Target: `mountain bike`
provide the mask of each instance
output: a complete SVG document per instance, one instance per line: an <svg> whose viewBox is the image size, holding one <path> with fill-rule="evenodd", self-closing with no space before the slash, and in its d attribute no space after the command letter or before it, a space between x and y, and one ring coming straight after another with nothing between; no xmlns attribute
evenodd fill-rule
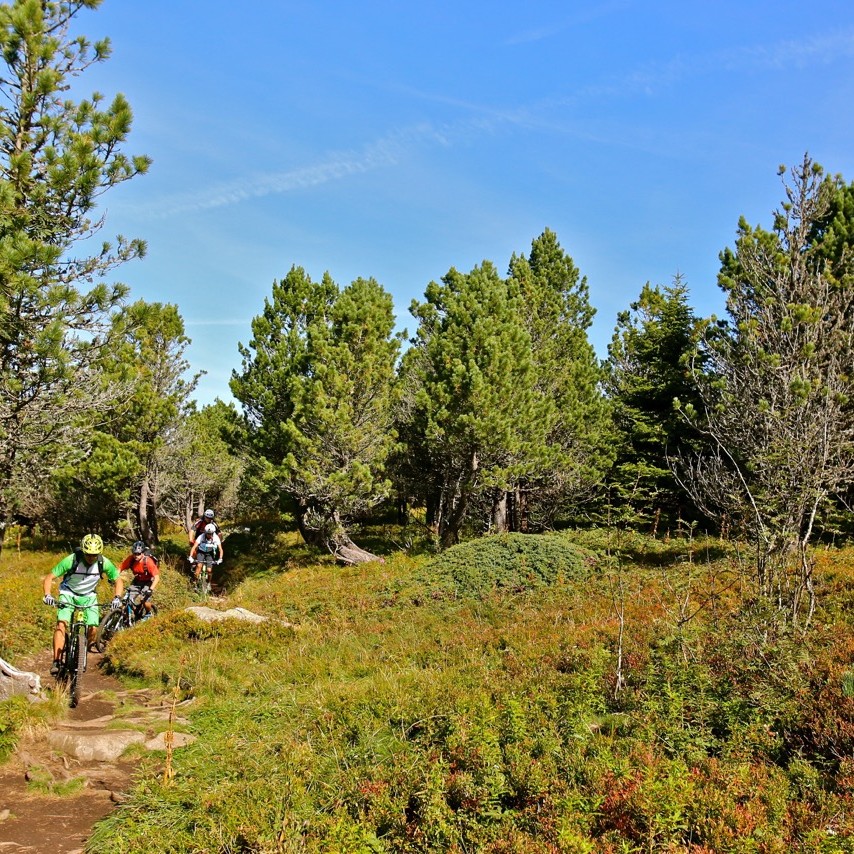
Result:
<svg viewBox="0 0 854 854"><path fill-rule="evenodd" d="M198 577L195 581L195 590L202 599L206 599L210 593L210 579L213 571L212 567L216 562L211 554L202 554L197 556L195 561L199 568L199 573Z"/></svg>
<svg viewBox="0 0 854 854"><path fill-rule="evenodd" d="M66 623L65 644L60 654L59 665L59 670L56 676L57 681L66 685L69 692L69 703L71 708L75 708L79 702L82 676L86 670L88 649L85 613L88 607L109 608L109 604L104 605L97 603L93 606L84 606L73 604L57 602L54 606L57 610L69 607L73 609L72 618Z"/></svg>
<svg viewBox="0 0 854 854"><path fill-rule="evenodd" d="M129 588L122 597L122 603L120 609L108 611L101 620L96 633L95 646L98 652L103 653L110 639L118 632L131 627L143 619L146 615L145 603L151 594L151 590L133 596ZM151 616L157 613L156 605L152 605Z"/></svg>

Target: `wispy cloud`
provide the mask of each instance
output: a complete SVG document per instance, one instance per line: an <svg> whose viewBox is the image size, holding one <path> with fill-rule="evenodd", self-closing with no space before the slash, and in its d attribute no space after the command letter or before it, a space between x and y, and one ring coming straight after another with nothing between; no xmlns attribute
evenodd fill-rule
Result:
<svg viewBox="0 0 854 854"><path fill-rule="evenodd" d="M394 166L409 157L414 148L426 145L449 146L506 127L534 128L589 138L590 129L567 120L566 109L593 99L631 97L640 94L650 96L687 78L714 72L737 73L760 69L796 67L819 63L825 64L854 55L854 28L798 41L788 40L769 45L744 46L703 54L679 55L661 63L653 63L576 90L513 108L500 108L409 88L403 89L410 97L458 108L463 115L459 120L438 125L424 122L394 131L357 150L331 152L318 162L288 171L265 174L218 185L198 192L162 198L147 211L138 212L148 219L168 218L178 214L196 213L237 204L247 200L319 186L354 175ZM603 15L627 5L622 1L602 5L587 16ZM244 321L192 321L187 325L239 325ZM559 26L570 26L581 19L571 19ZM532 30L527 36L533 41L536 34Z"/></svg>
<svg viewBox="0 0 854 854"><path fill-rule="evenodd" d="M632 4L627 0L616 0L616 2L605 3L552 23L522 31L505 40L504 44L509 46L540 41L550 38L568 29L583 25L599 18L608 16L616 12L622 11Z"/></svg>
<svg viewBox="0 0 854 854"><path fill-rule="evenodd" d="M768 46L760 46L746 47L724 52L719 57L728 70L738 70L746 66L770 68L799 67L816 64L828 64L842 58L854 55L854 29L850 28L833 33L806 38L801 40L787 40Z"/></svg>
<svg viewBox="0 0 854 854"><path fill-rule="evenodd" d="M369 144L359 151L331 152L320 162L293 170L267 174L215 186L203 192L178 195L161 199L156 207L147 212L148 218L163 218L186 213L194 213L235 204L247 200L316 186L357 174L396 164L414 145L428 141L443 145L448 143L443 133L428 123L422 123L392 133Z"/></svg>
<svg viewBox="0 0 854 854"><path fill-rule="evenodd" d="M566 94L541 100L526 111L529 116L559 107L566 107L593 99L622 98L640 95L650 96L690 78L718 72L745 73L770 69L800 68L817 64L828 64L854 55L854 28L839 32L807 38L799 41L787 40L769 45L750 45L705 53L676 55L665 61L648 63L623 74L588 85Z"/></svg>

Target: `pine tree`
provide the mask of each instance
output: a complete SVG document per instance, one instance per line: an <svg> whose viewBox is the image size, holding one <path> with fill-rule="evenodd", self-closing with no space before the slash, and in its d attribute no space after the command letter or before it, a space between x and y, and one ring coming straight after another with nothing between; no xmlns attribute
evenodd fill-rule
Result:
<svg viewBox="0 0 854 854"><path fill-rule="evenodd" d="M671 525L682 519L690 521L697 518L696 511L674 473L679 459L692 450L697 436L674 406L675 400L684 405L697 404L697 393L689 367L689 357L693 352L699 323L688 303L688 289L678 275L671 286L663 288L646 284L629 310L619 314L616 329L609 348L606 388L612 403L615 425L618 432L618 453L609 480L613 506L633 523L644 522L655 529L661 524Z"/></svg>
<svg viewBox="0 0 854 854"><path fill-rule="evenodd" d="M186 409L197 378L185 378L189 366L183 355L189 340L185 337L183 320L174 305L138 301L118 311L113 318L109 349L100 356L99 374L91 379L98 394L118 394L109 412L89 411L78 417L81 441L67 444L54 460L52 522L112 534L121 518L126 518L133 536L153 545L158 539L160 451Z"/></svg>
<svg viewBox="0 0 854 854"><path fill-rule="evenodd" d="M535 391L549 411L539 470L530 472L515 485L515 529L527 529L526 520L529 510L541 524L549 524L561 507L576 507L601 481L610 460L612 442L609 410L601 390L602 368L587 335L596 311L590 306L587 281L561 246L555 233L548 229L532 241L530 257L514 255L509 264L509 276L521 294L523 319L531 340Z"/></svg>
<svg viewBox="0 0 854 854"><path fill-rule="evenodd" d="M93 284L120 263L144 254L144 243L119 237L113 247L106 242L97 248L90 239L100 231L105 220L92 216L97 200L107 190L148 170L148 157L129 157L121 151L131 129L132 115L126 99L119 94L107 105L100 93L76 102L67 95L79 74L110 56L108 40L93 43L70 32L79 11L98 8L100 0L17 1L0 6L0 49L2 53L0 124L0 528L30 484L46 477L46 448L66 445L76 438L68 426L75 424L77 413L109 408L112 396L93 393L92 373L110 325L109 315L127 291L120 285Z"/></svg>
<svg viewBox="0 0 854 854"><path fill-rule="evenodd" d="M300 529L306 541L326 547L343 562L360 562L375 557L354 545L347 531L348 522L390 495L391 485L384 470L396 438L393 431L394 375L400 340L393 335L394 320L391 296L373 279L357 279L341 292L328 275L315 285L301 268L293 267L286 278L273 284L272 301L266 299L264 312L252 322L253 338L248 347L242 346L243 371L232 375L231 390L244 407L254 446L270 465L269 476L292 501Z"/></svg>
<svg viewBox="0 0 854 854"><path fill-rule="evenodd" d="M548 402L534 391L535 376L530 337L523 321L521 298L517 286L502 279L489 261L465 275L451 268L440 283L429 283L423 303L412 302L411 312L420 321L412 353L407 356L411 371L409 382L414 385L409 436L416 446L414 452L430 463L424 475L430 494L430 517L445 547L457 541L473 501L486 497L492 507L521 476L535 471L545 443L545 429L549 422Z"/></svg>
<svg viewBox="0 0 854 854"><path fill-rule="evenodd" d="M741 219L735 249L722 252L719 284L726 294L728 318L722 323L707 322L702 348L708 363L697 373L702 409L685 408L712 444L714 452L698 457L692 472L694 493L710 512L726 512L742 522L756 545L756 584L759 595L779 605L781 615L808 622L815 601L808 544L830 498L854 479L854 424L849 416L852 387L851 355L854 350L854 280L851 257L844 252L829 276L825 247L815 240L817 224L826 222L832 191L820 167L808 158L791 172L784 203L775 213L773 231L751 227Z"/></svg>

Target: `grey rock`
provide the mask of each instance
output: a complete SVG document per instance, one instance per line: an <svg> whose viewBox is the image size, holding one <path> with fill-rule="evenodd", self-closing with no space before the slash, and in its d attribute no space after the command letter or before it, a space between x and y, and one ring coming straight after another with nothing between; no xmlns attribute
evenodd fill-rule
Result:
<svg viewBox="0 0 854 854"><path fill-rule="evenodd" d="M38 697L41 691L40 677L37 673L19 670L0 657L0 699L4 699L21 694Z"/></svg>
<svg viewBox="0 0 854 854"><path fill-rule="evenodd" d="M213 622L228 619L236 619L257 624L267 621L268 618L239 607L231 608L225 611L219 611L206 606L192 606L185 609L206 622Z"/></svg>
<svg viewBox="0 0 854 854"><path fill-rule="evenodd" d="M197 740L195 735L181 732L174 732L172 735L172 747L176 749L180 748L192 743ZM159 733L158 735L146 741L145 746L148 750L157 751L164 751L167 749L166 744L166 733Z"/></svg>
<svg viewBox="0 0 854 854"><path fill-rule="evenodd" d="M130 745L144 742L146 738L144 733L137 731L110 730L92 733L55 731L48 734L48 741L52 748L85 762L111 762L119 758Z"/></svg>

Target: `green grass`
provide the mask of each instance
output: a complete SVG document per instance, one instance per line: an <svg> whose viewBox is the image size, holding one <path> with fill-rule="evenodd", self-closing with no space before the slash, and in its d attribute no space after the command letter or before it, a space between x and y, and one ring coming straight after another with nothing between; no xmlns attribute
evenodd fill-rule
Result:
<svg viewBox="0 0 854 854"><path fill-rule="evenodd" d="M48 769L37 766L28 769L28 776L27 789L33 793L63 797L69 797L77 794L87 785L84 778L72 778L57 781Z"/></svg>
<svg viewBox="0 0 854 854"><path fill-rule="evenodd" d="M854 552L827 552L816 569L820 604L811 632L804 638L763 631L743 608L728 545L625 539L568 532L551 537L487 538L450 550L438 558L390 552L386 562L342 569L325 560L311 562L288 532L273 537L268 529L257 552L248 541L231 552L229 606L242 606L270 618L259 626L234 621L206 624L179 609L183 587L167 593L176 602L156 619L112 641L108 655L116 674L195 700L180 711L198 740L174 753L172 783L163 782L161 754L144 760L128 801L97 827L86 850L120 852L423 852L810 851L841 852L854 828L854 708L848 690L854 650Z"/></svg>

